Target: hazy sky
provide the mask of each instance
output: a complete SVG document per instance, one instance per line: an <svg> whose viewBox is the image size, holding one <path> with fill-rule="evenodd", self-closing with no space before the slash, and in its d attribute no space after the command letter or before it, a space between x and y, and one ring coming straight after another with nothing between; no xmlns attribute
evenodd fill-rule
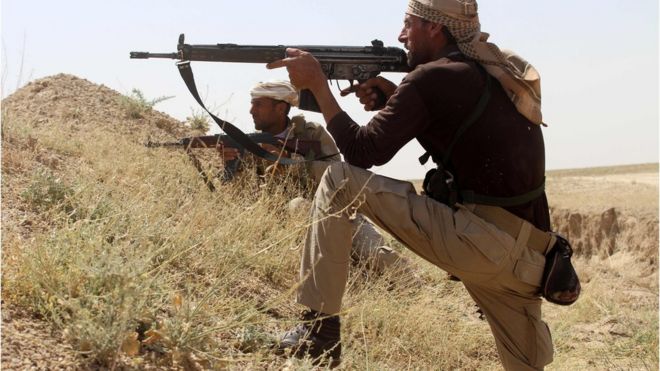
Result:
<svg viewBox="0 0 660 371"><path fill-rule="evenodd" d="M373 38L382 39L387 46L401 46L397 41L406 5L406 0L268 1L162 1L2 0L2 95L6 96L30 80L60 73L72 74L126 94L138 87L148 98L175 95L155 108L182 120L198 107L182 82L172 60L129 60L129 51L175 52L178 34L185 33L187 44L236 43L240 44L307 45L313 44L366 46ZM501 48L512 49L536 66L542 77L543 115L548 127L544 129L547 169L587 167L658 161L658 0L542 1L516 0L484 0L479 3L482 27ZM201 94L216 113L248 132L253 130L249 109L249 89L258 81L287 77L285 70L268 71L263 65L196 62L193 66ZM413 143L401 150L390 163L374 170L379 173L398 178L422 178L426 169L416 162L422 148ZM372 115L363 111L353 97L339 99L340 105L359 123L365 124ZM306 118L322 122L321 115L306 113ZM399 82L402 74L385 74L388 79Z"/></svg>

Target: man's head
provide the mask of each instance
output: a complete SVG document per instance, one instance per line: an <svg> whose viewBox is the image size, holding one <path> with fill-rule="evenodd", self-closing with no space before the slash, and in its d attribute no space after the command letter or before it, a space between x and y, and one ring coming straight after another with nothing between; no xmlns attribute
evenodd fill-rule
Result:
<svg viewBox="0 0 660 371"><path fill-rule="evenodd" d="M298 94L295 88L288 82L282 81L259 82L251 91L251 106L250 113L252 116L256 129L276 135L285 130L288 120L288 115L291 105L298 105Z"/></svg>
<svg viewBox="0 0 660 371"><path fill-rule="evenodd" d="M475 0L409 0L408 7L404 20L404 26L399 36L399 41L403 43L408 52L408 64L413 68L420 64L426 63L438 58L438 54L446 45L456 43L456 37L465 35L464 30L467 24L471 34L478 33L480 27L477 15L477 5Z"/></svg>
<svg viewBox="0 0 660 371"><path fill-rule="evenodd" d="M481 30L476 0L409 0L406 12L406 22L399 38L409 50L408 62L411 67L436 59L440 56L434 53L453 40L463 54L477 62L502 85L519 112L532 122L538 124L542 124L540 77L537 70L521 57L510 51L502 51L494 43L488 42L489 35ZM451 35L443 40L438 36L437 25L441 25L443 31Z"/></svg>

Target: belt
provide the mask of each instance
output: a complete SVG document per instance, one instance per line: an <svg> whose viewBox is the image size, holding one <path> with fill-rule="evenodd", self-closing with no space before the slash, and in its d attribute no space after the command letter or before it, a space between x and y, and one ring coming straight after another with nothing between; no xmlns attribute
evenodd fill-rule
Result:
<svg viewBox="0 0 660 371"><path fill-rule="evenodd" d="M552 233L542 231L532 225L527 221L515 215L500 207L477 204L466 205L466 207L473 213L487 222L492 224L509 235L517 241L522 231L528 224L529 232L526 243L528 247L540 253L545 256L550 247L554 245L556 238Z"/></svg>

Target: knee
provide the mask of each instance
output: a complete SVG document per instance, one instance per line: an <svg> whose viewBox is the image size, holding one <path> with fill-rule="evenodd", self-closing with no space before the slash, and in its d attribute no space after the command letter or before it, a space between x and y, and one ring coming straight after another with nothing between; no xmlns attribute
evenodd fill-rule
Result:
<svg viewBox="0 0 660 371"><path fill-rule="evenodd" d="M337 161L333 163L326 168L323 174L319 183L319 190L335 191L341 188L344 178L345 180L349 164Z"/></svg>
<svg viewBox="0 0 660 371"><path fill-rule="evenodd" d="M342 180L346 178L346 175L350 166L348 163L338 161L328 166L324 173L323 178L331 180L335 183L339 183Z"/></svg>
<svg viewBox="0 0 660 371"><path fill-rule="evenodd" d="M342 198L341 195L345 192L342 192L343 187L345 187L345 181L347 172L349 165L343 162L335 162L328 166L322 176L315 194L314 200L317 205L324 205L328 206L340 203Z"/></svg>

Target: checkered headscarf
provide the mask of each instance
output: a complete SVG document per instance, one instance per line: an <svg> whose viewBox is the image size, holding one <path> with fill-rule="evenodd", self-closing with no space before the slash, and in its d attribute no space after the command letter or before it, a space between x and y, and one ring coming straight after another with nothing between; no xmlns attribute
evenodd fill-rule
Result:
<svg viewBox="0 0 660 371"><path fill-rule="evenodd" d="M465 55L477 61L494 77L500 82L519 112L535 124L542 124L540 77L535 68L521 57L510 51L500 50L495 44L487 42L489 34L481 32L476 0L409 0L407 13L435 23L439 23L445 26L456 40L459 48Z"/></svg>

